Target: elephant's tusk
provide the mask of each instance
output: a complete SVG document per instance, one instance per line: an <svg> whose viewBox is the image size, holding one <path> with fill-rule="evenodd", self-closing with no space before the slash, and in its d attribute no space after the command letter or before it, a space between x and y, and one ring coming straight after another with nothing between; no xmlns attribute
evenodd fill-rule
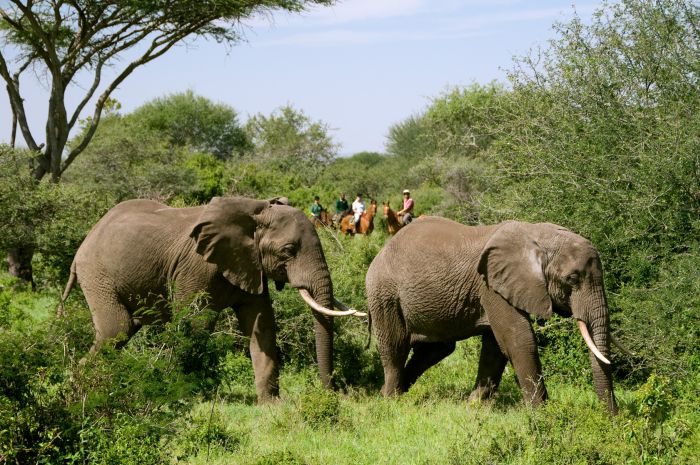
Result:
<svg viewBox="0 0 700 465"><path fill-rule="evenodd" d="M581 320L577 320L578 326L584 340L586 344L591 351L598 359L604 363L609 365L611 362L604 356L600 352L593 341L588 331L586 323Z"/></svg>
<svg viewBox="0 0 700 465"><path fill-rule="evenodd" d="M615 345L626 355L630 357L634 357L634 354L628 349L623 345L620 342L620 341L611 334L610 333L611 342Z"/></svg>
<svg viewBox="0 0 700 465"><path fill-rule="evenodd" d="M353 309L346 311L339 311L331 310L319 304L310 294L306 289L299 289L299 292L304 301L314 310L324 315L329 316L346 316L355 314L357 311Z"/></svg>
<svg viewBox="0 0 700 465"><path fill-rule="evenodd" d="M361 312L348 306L342 302L334 298L334 304L339 310L344 311L353 311L352 315L358 317L366 317L368 313L362 312Z"/></svg>

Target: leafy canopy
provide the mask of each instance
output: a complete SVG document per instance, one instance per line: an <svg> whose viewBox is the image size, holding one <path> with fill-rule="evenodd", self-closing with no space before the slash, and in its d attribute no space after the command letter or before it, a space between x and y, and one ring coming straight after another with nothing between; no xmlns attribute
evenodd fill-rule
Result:
<svg viewBox="0 0 700 465"><path fill-rule="evenodd" d="M571 228L594 241L605 258L611 280L616 286L624 282L645 283L654 277L655 258L686 251L700 236L700 118L700 59L700 7L695 2L671 0L653 2L631 0L601 7L588 25L579 18L556 26L559 37L542 54L520 58L510 76L513 88L486 126L499 135L491 150L492 160L498 167L500 191L486 197L482 214L490 221L516 217L527 220L555 222Z"/></svg>
<svg viewBox="0 0 700 465"><path fill-rule="evenodd" d="M64 0L11 0L0 8L0 76L5 81L14 117L30 150L39 154L33 175L39 180L48 172L56 182L65 170L89 143L99 123L103 108L114 90L137 68L165 54L176 44L188 38L207 37L222 42L232 43L241 39L241 21L263 13L279 9L297 13L311 5L329 5L333 0L184 0L176 1L144 0L110 1ZM50 90L44 146L40 144L27 123L24 100L20 87L20 75L30 68L46 70ZM73 146L67 154L63 153L70 132L87 106L97 95L93 112L81 141ZM78 74L90 77L87 84L82 82L79 102L72 110L66 107L65 94L69 87L74 87ZM128 53L136 54L118 68L113 80L106 85L102 82L104 67L118 64Z"/></svg>
<svg viewBox="0 0 700 465"><path fill-rule="evenodd" d="M129 118L142 124L148 129L157 131L166 135L171 145L183 147L187 146L194 150L210 153L220 159L225 160L236 154L241 154L251 149L251 144L246 134L238 121L238 116L235 110L226 104L216 103L202 96L195 95L192 90L181 93L177 93L153 100L143 105L129 115Z"/></svg>

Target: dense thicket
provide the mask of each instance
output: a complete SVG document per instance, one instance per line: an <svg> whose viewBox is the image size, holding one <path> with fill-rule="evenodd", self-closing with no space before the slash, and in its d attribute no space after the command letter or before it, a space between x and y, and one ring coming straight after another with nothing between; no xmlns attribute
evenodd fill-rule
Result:
<svg viewBox="0 0 700 465"><path fill-rule="evenodd" d="M233 463L694 463L700 453L700 411L696 399L700 373L700 144L700 6L680 0L629 0L604 6L594 15L554 26L558 37L542 50L516 60L506 84L493 83L449 89L423 110L388 129L386 154L364 152L340 159L327 125L290 106L239 124L234 110L188 93L159 98L128 114L110 113L61 185L39 184L18 172L30 160L21 153L2 147L0 211L11 221L2 224L0 247L6 247L16 237L32 233L41 252L33 262L42 278L37 295L6 278L0 279L0 440L0 462L129 463L210 462ZM411 188L419 214L440 214L472 225L514 219L559 223L593 240L603 260L614 335L634 352L630 355L612 351L621 414L612 420L601 413L590 389L587 353L569 321L556 318L534 326L552 401L539 411L520 408L520 393L512 373L505 375L498 398L486 407L465 407L478 360L478 340L460 344L456 353L427 373L406 396L393 402L375 399L382 373L375 349L365 350L366 328L357 320L337 322L336 380L344 395L319 390L313 360L312 317L294 292L273 290L283 371L281 404L266 410L250 406L254 398L251 366L234 317L222 318L213 336L198 330L197 320L206 316L198 306L174 301L174 323L141 331L121 353L108 351L91 364L76 363L91 343L90 312L74 290L66 321L52 319L60 282L83 235L108 207L125 198L147 196L178 206L205 202L214 195L239 194L262 198L284 195L305 210L317 194L328 208L340 191L399 204L403 188ZM388 238L378 217L372 237L349 240L319 229L338 298L364 309L364 275L369 264ZM231 127L246 140L219 153L215 141ZM36 219L62 211L50 227ZM212 124L221 124L219 132L203 131ZM172 113L182 108L186 119Z"/></svg>

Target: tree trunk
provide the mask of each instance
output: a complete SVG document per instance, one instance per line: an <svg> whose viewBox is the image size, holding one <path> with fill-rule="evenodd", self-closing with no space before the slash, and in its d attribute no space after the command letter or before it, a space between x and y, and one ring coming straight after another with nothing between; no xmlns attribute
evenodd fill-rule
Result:
<svg viewBox="0 0 700 465"><path fill-rule="evenodd" d="M11 275L31 284L33 292L36 290L36 285L33 279L32 259L34 252L34 245L23 245L17 246L8 250L7 257L9 272Z"/></svg>

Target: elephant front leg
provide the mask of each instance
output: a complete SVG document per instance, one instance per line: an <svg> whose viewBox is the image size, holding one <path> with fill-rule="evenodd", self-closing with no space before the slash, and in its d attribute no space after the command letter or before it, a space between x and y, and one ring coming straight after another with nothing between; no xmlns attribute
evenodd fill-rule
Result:
<svg viewBox="0 0 700 465"><path fill-rule="evenodd" d="M249 348L255 376L255 383L258 403L267 403L276 399L279 395L279 368L276 341L276 334L274 314L269 299L255 308L241 309L236 310L237 315L241 329L244 335L250 338Z"/></svg>
<svg viewBox="0 0 700 465"><path fill-rule="evenodd" d="M492 291L487 291L482 297L481 301L488 315L492 330L499 347L511 362L515 371L526 403L536 405L547 399L547 393L544 382L534 333L527 314L513 307L499 295Z"/></svg>
<svg viewBox="0 0 700 465"><path fill-rule="evenodd" d="M504 369L507 363L507 358L502 352L491 330L482 335L482 344L476 381L474 388L469 397L469 401L482 400L489 398L495 393L500 383Z"/></svg>

